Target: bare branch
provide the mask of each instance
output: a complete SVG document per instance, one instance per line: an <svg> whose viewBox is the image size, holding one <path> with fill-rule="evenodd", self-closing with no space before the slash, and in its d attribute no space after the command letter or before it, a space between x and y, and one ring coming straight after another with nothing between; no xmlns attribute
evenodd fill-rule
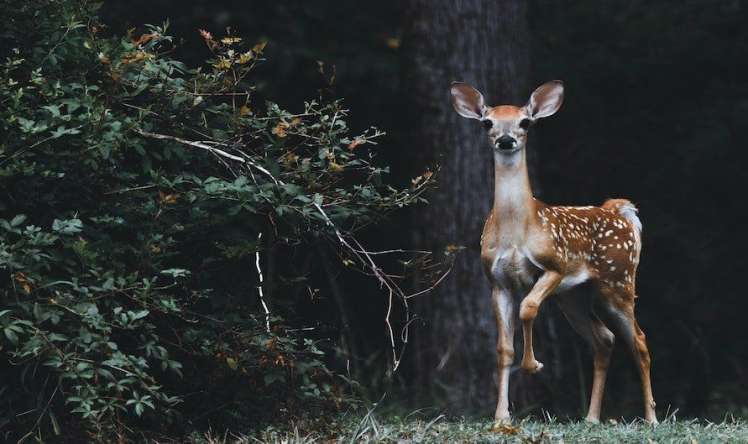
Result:
<svg viewBox="0 0 748 444"><path fill-rule="evenodd" d="M241 157L230 154L220 149L209 146L203 143L186 140L175 136L152 133L138 129L134 129L137 133L145 137L163 140L171 140L186 145L206 150L220 156L243 163L245 163L245 159Z"/></svg>
<svg viewBox="0 0 748 444"><path fill-rule="evenodd" d="M256 257L256 268L258 273L259 279L259 284L257 287L258 295L263 308L265 312L266 327L266 331L270 334L270 311L265 301L263 291L263 284L264 280L260 263L260 254L259 250L255 253ZM258 243L262 238L262 231L258 235Z"/></svg>

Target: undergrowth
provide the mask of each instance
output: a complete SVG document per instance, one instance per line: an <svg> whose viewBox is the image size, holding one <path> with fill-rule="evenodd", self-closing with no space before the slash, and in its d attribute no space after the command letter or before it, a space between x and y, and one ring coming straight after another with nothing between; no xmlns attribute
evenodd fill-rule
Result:
<svg viewBox="0 0 748 444"><path fill-rule="evenodd" d="M678 420L672 417L654 427L640 420L628 421L609 420L601 424L592 424L580 421L563 421L550 417L542 419L525 419L512 426L494 427L491 421L484 419L449 419L441 415L433 417L424 417L414 414L403 417L380 417L370 412L364 415L343 416L326 422L324 427L315 429L313 424L296 423L282 429L276 427L267 429L252 435L238 435L213 433L194 435L188 442L195 444L215 444L272 443L303 444L324 442L347 443L369 442L400 443L410 442L425 443L469 442L474 443L665 443L748 443L748 424L743 420L729 417L718 423L695 420Z"/></svg>

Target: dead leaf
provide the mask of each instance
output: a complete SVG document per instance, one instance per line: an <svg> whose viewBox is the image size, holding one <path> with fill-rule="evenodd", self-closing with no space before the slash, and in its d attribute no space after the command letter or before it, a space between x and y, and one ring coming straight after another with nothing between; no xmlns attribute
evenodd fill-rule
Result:
<svg viewBox="0 0 748 444"><path fill-rule="evenodd" d="M211 33L203 29L199 29L199 32L201 36L210 50L214 50L218 45L218 44L214 39Z"/></svg>
<svg viewBox="0 0 748 444"><path fill-rule="evenodd" d="M273 338L267 341L266 346L270 351L275 351L277 344L277 338Z"/></svg>
<svg viewBox="0 0 748 444"><path fill-rule="evenodd" d="M126 54L122 59L122 64L128 64L150 59L154 58L153 54L143 51L136 51L131 53Z"/></svg>
<svg viewBox="0 0 748 444"><path fill-rule="evenodd" d="M237 370L238 366L238 365L237 361L233 358L231 357L227 357L226 360L227 365L233 370Z"/></svg>
<svg viewBox="0 0 748 444"><path fill-rule="evenodd" d="M213 37L211 33L203 29L200 29L198 30L202 38L206 40L213 40Z"/></svg>
<svg viewBox="0 0 748 444"><path fill-rule="evenodd" d="M299 158L300 157L296 154L291 152L288 152L287 154L283 156L282 161L285 166L289 168L293 167L293 165L297 163Z"/></svg>
<svg viewBox="0 0 748 444"><path fill-rule="evenodd" d="M167 205L176 203L179 195L177 194L169 194L162 192L164 191L159 191L159 195L160 203L163 205Z"/></svg>
<svg viewBox="0 0 748 444"><path fill-rule="evenodd" d="M463 246L452 244L448 244L445 249L446 252L449 253L454 253L461 250L465 249L465 247Z"/></svg>
<svg viewBox="0 0 748 444"><path fill-rule="evenodd" d="M231 68L232 62L230 59L223 57L219 57L219 58L212 66L217 69L222 70L227 70Z"/></svg>
<svg viewBox="0 0 748 444"><path fill-rule="evenodd" d="M241 64L245 64L249 62L254 58L254 54L250 51L243 53L239 56L238 62Z"/></svg>
<svg viewBox="0 0 748 444"><path fill-rule="evenodd" d="M14 279L21 287L25 294L30 294L33 290L32 284L32 280L28 278L25 274L19 271L14 274Z"/></svg>
<svg viewBox="0 0 748 444"><path fill-rule="evenodd" d="M221 42L226 45L230 45L238 43L239 43L243 40L239 37L225 37L221 39Z"/></svg>
<svg viewBox="0 0 748 444"><path fill-rule="evenodd" d="M491 432L498 433L506 435L516 435L521 432L521 428L510 424L502 424L498 425L494 425L490 430Z"/></svg>
<svg viewBox="0 0 748 444"><path fill-rule="evenodd" d="M148 34L144 34L142 35L138 38L132 41L135 46L140 46L145 44L158 37L158 33L152 33Z"/></svg>
<svg viewBox="0 0 748 444"><path fill-rule="evenodd" d="M366 139L357 137L347 146L348 150L351 151L355 150L357 146L361 145L365 143L366 143Z"/></svg>
<svg viewBox="0 0 748 444"><path fill-rule="evenodd" d="M344 170L344 167L341 165L333 161L332 160L329 164L329 170L336 173L341 172Z"/></svg>
<svg viewBox="0 0 748 444"><path fill-rule="evenodd" d="M274 362L274 363L276 366L285 367L287 364L287 362L283 355L279 354L278 354Z"/></svg>
<svg viewBox="0 0 748 444"><path fill-rule="evenodd" d="M412 179L411 182L414 187L418 185L418 184L431 178L433 174L431 171L426 171L421 175L417 177Z"/></svg>
<svg viewBox="0 0 748 444"><path fill-rule="evenodd" d="M244 116L250 115L253 113L252 112L251 108L247 105L245 104L244 106L243 104L239 110L239 115L243 117Z"/></svg>
<svg viewBox="0 0 748 444"><path fill-rule="evenodd" d="M267 44L267 41L263 41L256 44L252 49L252 50L255 54L259 54L262 53Z"/></svg>
<svg viewBox="0 0 748 444"><path fill-rule="evenodd" d="M283 138L287 136L286 130L289 126L289 124L288 123L283 121L279 121L277 125L272 129L272 134L273 134L280 138Z"/></svg>
<svg viewBox="0 0 748 444"><path fill-rule="evenodd" d="M387 38L385 42L388 47L392 49L399 49L401 42L399 38L393 37L389 37L391 38Z"/></svg>

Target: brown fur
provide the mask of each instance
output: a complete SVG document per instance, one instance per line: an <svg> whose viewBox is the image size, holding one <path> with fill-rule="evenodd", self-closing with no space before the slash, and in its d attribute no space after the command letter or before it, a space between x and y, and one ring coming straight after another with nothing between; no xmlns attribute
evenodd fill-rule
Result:
<svg viewBox="0 0 748 444"><path fill-rule="evenodd" d="M490 108L486 115L487 117L498 120L512 120L520 118L523 116L522 108L510 105L501 105Z"/></svg>

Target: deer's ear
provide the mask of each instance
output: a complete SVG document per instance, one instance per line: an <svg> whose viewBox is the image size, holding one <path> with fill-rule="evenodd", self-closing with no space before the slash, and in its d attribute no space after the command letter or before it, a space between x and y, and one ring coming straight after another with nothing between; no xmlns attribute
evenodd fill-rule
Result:
<svg viewBox="0 0 748 444"><path fill-rule="evenodd" d="M532 94L526 108L529 115L533 120L550 116L557 112L563 103L564 87L561 81L555 80L546 83L537 88Z"/></svg>
<svg viewBox="0 0 748 444"><path fill-rule="evenodd" d="M480 92L468 84L460 82L453 82L450 89L453 107L459 115L467 118L478 119L482 118L486 109L483 96Z"/></svg>

